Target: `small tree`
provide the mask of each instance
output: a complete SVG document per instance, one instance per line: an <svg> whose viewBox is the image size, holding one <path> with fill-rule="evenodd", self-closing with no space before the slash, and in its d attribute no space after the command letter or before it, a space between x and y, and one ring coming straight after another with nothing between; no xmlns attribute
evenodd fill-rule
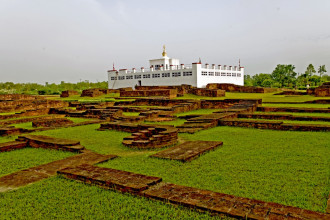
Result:
<svg viewBox="0 0 330 220"><path fill-rule="evenodd" d="M325 69L325 65L321 65L320 67L319 65L318 72L320 76L321 78L322 76L326 71L327 73L326 67Z"/></svg>

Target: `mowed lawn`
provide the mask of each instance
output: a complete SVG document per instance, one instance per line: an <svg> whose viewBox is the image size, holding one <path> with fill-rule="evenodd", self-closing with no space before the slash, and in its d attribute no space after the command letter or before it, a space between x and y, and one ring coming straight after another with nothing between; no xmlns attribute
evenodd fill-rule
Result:
<svg viewBox="0 0 330 220"><path fill-rule="evenodd" d="M195 134L179 134L179 140L203 140L224 141L223 146L205 154L195 160L185 163L148 157L163 149L144 150L130 149L121 144L123 138L131 134L115 131L100 131L96 130L100 125L96 124L31 133L69 139L78 140L88 149L104 154L115 154L120 157L98 165L100 166L124 170L149 175L162 177L163 181L245 197L268 201L324 212L330 189L330 136L328 132L308 132L263 130L248 128L218 127L202 131ZM0 193L0 219L129 219L206 219L213 218L207 213L201 213L185 208L143 198L102 189L95 186L87 185L60 177L53 177L11 192ZM27 168L67 157L73 155L72 153L42 149L24 149L0 154L0 176ZM269 94L242 94L228 93L226 98L263 98L263 101L290 101L294 100L305 101L316 99L310 96L292 97L282 97ZM182 114L208 114L214 111L204 109ZM297 107L319 107L328 105L310 104L297 104ZM183 118L170 122L163 123L176 125L184 123ZM0 143L13 140L16 136L0 138ZM304 113L304 115L327 116L323 113L318 114ZM276 104L276 106L283 106L287 104ZM20 124L25 127L31 124Z"/></svg>
<svg viewBox="0 0 330 220"><path fill-rule="evenodd" d="M330 190L330 143L330 135L326 132L305 132L265 130L229 127L218 127L202 131L195 134L179 134L180 140L212 140L223 141L224 145L216 150L205 154L191 162L183 163L175 161L165 160L148 157L152 154L161 150L142 150L130 149L121 144L123 137L128 136L129 133L114 131L97 131L98 125L89 125L80 127L52 130L36 133L56 137L80 140L83 145L87 148L103 154L115 154L121 157L99 165L101 166L161 177L168 182L200 188L251 198L280 203L317 211L325 211L328 194Z"/></svg>

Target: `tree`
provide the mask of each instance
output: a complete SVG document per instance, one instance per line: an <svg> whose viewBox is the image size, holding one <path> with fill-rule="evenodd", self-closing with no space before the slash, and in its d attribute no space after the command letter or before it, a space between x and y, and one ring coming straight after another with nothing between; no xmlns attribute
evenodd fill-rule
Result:
<svg viewBox="0 0 330 220"><path fill-rule="evenodd" d="M295 66L291 64L287 65L282 64L278 64L272 73L271 76L274 82L274 86L276 84L277 86L281 88L285 86L289 86L292 87L296 82L296 78L295 78L297 74L294 70L295 68Z"/></svg>
<svg viewBox="0 0 330 220"><path fill-rule="evenodd" d="M325 69L325 65L321 65L320 67L319 65L318 72L320 76L321 78L322 76L326 71L327 73L326 67Z"/></svg>

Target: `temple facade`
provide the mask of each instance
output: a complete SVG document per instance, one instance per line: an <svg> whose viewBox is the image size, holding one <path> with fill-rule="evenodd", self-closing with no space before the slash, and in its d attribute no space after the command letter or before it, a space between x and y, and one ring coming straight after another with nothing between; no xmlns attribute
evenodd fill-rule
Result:
<svg viewBox="0 0 330 220"><path fill-rule="evenodd" d="M208 83L229 83L244 86L244 67L238 66L217 65L213 64L212 65L206 64L202 65L200 61L188 65L180 64L179 59L170 58L168 57L164 46L162 58L149 60L150 68L146 70L143 66L138 72L134 67L131 71L127 69L121 69L117 70L114 68L108 71L108 89L114 89L139 86L165 86L187 84L199 88L205 88Z"/></svg>

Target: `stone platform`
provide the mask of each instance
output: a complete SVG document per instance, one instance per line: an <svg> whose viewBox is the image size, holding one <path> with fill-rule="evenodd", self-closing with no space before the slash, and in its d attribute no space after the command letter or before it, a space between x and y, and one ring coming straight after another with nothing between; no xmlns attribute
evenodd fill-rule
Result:
<svg viewBox="0 0 330 220"><path fill-rule="evenodd" d="M155 154L151 155L151 157L163 158L164 159L178 160L184 162L190 161L196 158L202 154L206 152L214 149L222 145L223 143L224 142L210 141L190 141L170 148L162 151Z"/></svg>
<svg viewBox="0 0 330 220"><path fill-rule="evenodd" d="M85 149L83 146L81 146L79 141L69 140L67 139L55 138L47 136L39 135L23 135L25 136L20 136L15 140L20 141L25 141L29 147L40 148L45 148L62 150L74 152L80 152Z"/></svg>
<svg viewBox="0 0 330 220"><path fill-rule="evenodd" d="M77 180L102 186L102 187L114 189L124 192L138 193L163 180L158 177L154 177L118 170L108 168L104 168L83 164L79 166L66 168L59 171L56 173L63 175L68 178Z"/></svg>
<svg viewBox="0 0 330 220"><path fill-rule="evenodd" d="M189 207L207 211L214 213L221 214L241 219L325 219L330 219L330 215L328 214L321 213L290 206L287 206L275 203L256 200L220 193L184 186L168 183L161 183L149 188L143 192L143 195L150 198L164 201Z"/></svg>
<svg viewBox="0 0 330 220"><path fill-rule="evenodd" d="M27 146L27 142L25 141L12 141L10 142L0 143L0 152L5 152L14 150L19 149L25 148Z"/></svg>

